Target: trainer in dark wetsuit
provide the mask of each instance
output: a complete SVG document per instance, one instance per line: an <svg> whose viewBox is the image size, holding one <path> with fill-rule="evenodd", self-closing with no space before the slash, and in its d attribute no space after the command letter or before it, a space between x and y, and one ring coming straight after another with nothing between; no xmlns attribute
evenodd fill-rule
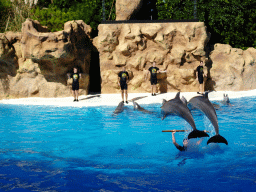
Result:
<svg viewBox="0 0 256 192"><path fill-rule="evenodd" d="M198 80L199 84L199 92L197 93L203 93L204 91L204 76L203 65L203 61L201 61L199 66L197 67L196 72L196 76Z"/></svg>
<svg viewBox="0 0 256 192"><path fill-rule="evenodd" d="M183 142L183 146L181 146L176 142L175 135L174 137L175 132L172 132L172 139L173 143L178 150L182 151L186 151L187 149L188 143L188 139L184 139Z"/></svg>
<svg viewBox="0 0 256 192"><path fill-rule="evenodd" d="M146 81L148 73L150 73L151 89L152 87L151 92L152 90L152 96L155 96L156 95L156 91L157 77L157 73L158 71L162 73L162 72L166 72L167 71L162 71L158 69L160 68L156 67L156 63L154 62L153 61L153 66L148 69L148 72L145 78Z"/></svg>
<svg viewBox="0 0 256 192"><path fill-rule="evenodd" d="M125 92L126 99L126 103L128 103L128 94L127 92L128 86L127 84L129 79L129 75L127 71L126 72L125 67L123 67L122 71L118 73L118 81L120 88L121 86L121 93L123 103L124 101L124 94Z"/></svg>
<svg viewBox="0 0 256 192"><path fill-rule="evenodd" d="M74 101L78 101L79 89L79 80L81 77L81 73L78 73L78 71L76 67L73 69L73 72L70 77L70 74L68 74L68 77L73 79L72 86L72 90L74 98Z"/></svg>
<svg viewBox="0 0 256 192"><path fill-rule="evenodd" d="M189 142L188 143L188 138L185 138L183 141L183 146L181 146L176 142L175 135L176 131L174 130L172 133L172 139L173 143L178 150L181 151L187 151ZM203 140L203 138L202 138L194 144L197 146L200 145L200 144ZM191 143L190 146L191 148ZM193 145L192 146L193 148Z"/></svg>

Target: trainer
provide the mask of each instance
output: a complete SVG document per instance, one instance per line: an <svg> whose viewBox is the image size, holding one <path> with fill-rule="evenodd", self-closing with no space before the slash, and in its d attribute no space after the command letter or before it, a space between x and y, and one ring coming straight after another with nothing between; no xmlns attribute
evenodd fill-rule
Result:
<svg viewBox="0 0 256 192"><path fill-rule="evenodd" d="M124 66L122 69L123 70L119 72L118 75L118 83L121 89L121 95L123 103L124 103L124 93L125 95L127 105L128 103L128 95L127 91L128 85L127 86L129 79L129 75Z"/></svg>
<svg viewBox="0 0 256 192"><path fill-rule="evenodd" d="M78 71L77 67L74 67L73 69L73 73L70 75L68 72L68 76L69 80L71 78L73 79L72 86L72 91L74 98L74 102L77 101L78 103L79 89L79 80L81 77L81 73L78 73Z"/></svg>
<svg viewBox="0 0 256 192"><path fill-rule="evenodd" d="M149 72L151 76L150 75L151 79L150 77L151 86L151 90L152 96L156 96L156 90L157 86L156 88L157 82L157 72L160 71L158 72L163 73L167 71L162 71L158 69L160 68L156 67L156 63L154 61L152 67L149 68L147 73L145 77L145 79L146 81L148 76Z"/></svg>
<svg viewBox="0 0 256 192"><path fill-rule="evenodd" d="M203 65L203 61L201 61L199 66L197 67L196 72L196 76L199 83L199 92L196 93L203 94L204 92L204 76Z"/></svg>

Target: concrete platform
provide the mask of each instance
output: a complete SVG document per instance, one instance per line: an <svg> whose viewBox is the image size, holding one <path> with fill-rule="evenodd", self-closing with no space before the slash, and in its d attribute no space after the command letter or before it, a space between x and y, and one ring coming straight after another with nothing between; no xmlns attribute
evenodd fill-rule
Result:
<svg viewBox="0 0 256 192"><path fill-rule="evenodd" d="M76 107L99 106L117 106L121 99L121 94L98 94L93 95L85 95L79 96L79 102L73 102L73 97L57 98L41 98L35 97L15 99L10 99L0 100L0 104L4 104L27 105L44 105L59 106ZM152 97L150 93L132 93L128 94L128 98L129 102L128 105L132 105L131 99L135 99L137 103L142 104L150 104L155 103L160 104L164 99L168 100L174 98L177 92L168 92L170 93L158 94ZM256 90L252 90L248 91L241 91L237 92L227 91L223 91L213 92L209 93L209 100L222 100L224 93L229 95L231 102L233 98L256 96ZM181 96L184 96L188 100L197 95L199 95L195 92L181 92Z"/></svg>

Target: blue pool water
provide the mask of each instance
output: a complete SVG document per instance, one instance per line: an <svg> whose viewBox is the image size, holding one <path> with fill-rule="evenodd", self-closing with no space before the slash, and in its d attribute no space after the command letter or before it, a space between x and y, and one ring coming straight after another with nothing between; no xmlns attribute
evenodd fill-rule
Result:
<svg viewBox="0 0 256 192"><path fill-rule="evenodd" d="M127 106L123 113L113 116L114 107L84 107L80 108L44 106L0 105L0 191L254 191L256 187L256 130L255 126L256 120L256 97L251 97L231 100L233 107L223 106L217 111L220 130L220 134L227 139L229 145L221 144L206 144L208 138L203 139L202 143L198 146L193 145L199 139L190 140L191 150L184 152L179 152L171 142L171 133L163 133L162 130L171 129L190 129L189 124L179 117L171 116L162 121L160 117L160 105L140 105L147 109L158 113L156 114L145 114L133 110L132 106ZM198 129L211 131L210 135L214 136L214 129L209 120L200 111L191 111ZM176 139L179 145L188 133L176 133Z"/></svg>

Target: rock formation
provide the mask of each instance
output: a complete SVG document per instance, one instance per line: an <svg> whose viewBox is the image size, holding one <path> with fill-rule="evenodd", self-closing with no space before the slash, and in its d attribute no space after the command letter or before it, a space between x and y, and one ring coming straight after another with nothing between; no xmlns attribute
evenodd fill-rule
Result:
<svg viewBox="0 0 256 192"><path fill-rule="evenodd" d="M210 59L212 63L212 66L210 70L210 75L212 79L213 87L216 90L223 90L238 91L245 90L256 89L256 49L252 48L248 48L248 49L244 51L241 49L233 48L229 45L215 44L214 49L210 55Z"/></svg>
<svg viewBox="0 0 256 192"><path fill-rule="evenodd" d="M67 73L70 72L75 65L81 69L82 73L82 78L80 82L81 94L85 94L88 93L89 80L89 73L91 49L91 39L90 35L91 31L91 27L87 25L82 21L72 21L65 23L63 31L55 32L47 32L47 28L41 26L39 22L28 19L22 24L22 33L16 33L8 32L5 34L0 34L0 97L27 97L31 96L50 97L68 96L71 94L70 89L70 80L67 80Z"/></svg>
<svg viewBox="0 0 256 192"><path fill-rule="evenodd" d="M117 21L122 20L157 20L158 14L157 16L156 1L158 0L117 0L116 3L116 19Z"/></svg>
<svg viewBox="0 0 256 192"><path fill-rule="evenodd" d="M138 12L142 5L143 1L144 0L135 0L131 1L125 0L117 0L116 3L116 20L127 20L131 19L132 16L137 12Z"/></svg>
<svg viewBox="0 0 256 192"><path fill-rule="evenodd" d="M102 83L102 93L116 93L120 91L117 82L117 74L121 69L122 66L126 66L130 74L131 78L128 88L130 92L150 92L151 89L149 81L144 81L144 77L154 60L158 67L163 70L167 70L167 74L158 74L159 84L158 86L159 92L176 91L197 91L198 87L195 75L195 70L201 60L206 61L205 47L208 39L204 23L200 22L182 22L180 23L142 23L120 24L103 24L99 25L99 36L93 39L94 44L98 49L100 53L100 63ZM205 72L207 75L207 68Z"/></svg>

